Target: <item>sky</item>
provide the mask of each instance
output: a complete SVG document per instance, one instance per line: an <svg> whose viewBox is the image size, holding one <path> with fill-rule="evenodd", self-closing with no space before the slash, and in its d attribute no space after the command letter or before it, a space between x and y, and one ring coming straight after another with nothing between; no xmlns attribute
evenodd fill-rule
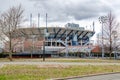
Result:
<svg viewBox="0 0 120 80"><path fill-rule="evenodd" d="M37 16L39 12L40 14L40 26L45 26L45 18L46 12L48 15L48 26L63 26L67 23L76 23L80 25L81 27L85 27L87 29L91 29L91 27L93 23L94 20L95 24L95 28L96 34L100 32L101 26L98 19L100 16L104 16L108 14L111 11L115 14L119 22L120 20L120 14L119 16L120 10L120 1L118 0L85 0L0 0L0 14L5 11L9 9L10 7L15 6L21 4L24 10L24 14L25 22L23 24L24 27L29 27L30 23L30 13L32 13L33 17L33 23L37 25ZM95 36L94 37L95 39Z"/></svg>

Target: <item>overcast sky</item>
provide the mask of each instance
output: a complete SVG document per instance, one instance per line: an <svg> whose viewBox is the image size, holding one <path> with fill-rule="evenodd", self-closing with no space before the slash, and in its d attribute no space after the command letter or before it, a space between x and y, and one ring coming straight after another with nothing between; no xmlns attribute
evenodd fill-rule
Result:
<svg viewBox="0 0 120 80"><path fill-rule="evenodd" d="M6 10L10 7L14 6L15 5L22 4L22 5L25 10L24 14L26 19L29 20L29 16L31 12L32 13L34 18L36 18L38 13L42 14L41 15L41 21L45 22L44 21L45 17L45 13L48 13L48 19L50 23L56 22L59 23L64 23L69 22L88 20L86 21L90 20L92 22L91 20L97 20L98 17L102 15L106 15L111 9L116 15L117 13L119 17L120 7L119 0L113 0L115 1L111 0L0 0L0 13L1 13ZM86 24L82 24L80 25L84 25Z"/></svg>
<svg viewBox="0 0 120 80"><path fill-rule="evenodd" d="M118 0L0 0L0 13L4 12L5 11L11 7L17 5L22 4L22 6L25 10L24 14L27 21L26 20L25 26L29 26L29 16L31 12L33 15L33 22L37 24L37 14L40 13L41 17L40 25L43 26L45 26L45 13L48 13L48 25L51 26L62 26L66 24L68 22L72 22L77 23L81 26L88 26L89 29L91 24L92 25L93 20L95 23L95 28L96 32L99 32L100 30L100 25L98 21L98 17L103 15L107 15L108 12L111 11L115 14L118 19L120 19L119 12L120 14L120 1Z"/></svg>

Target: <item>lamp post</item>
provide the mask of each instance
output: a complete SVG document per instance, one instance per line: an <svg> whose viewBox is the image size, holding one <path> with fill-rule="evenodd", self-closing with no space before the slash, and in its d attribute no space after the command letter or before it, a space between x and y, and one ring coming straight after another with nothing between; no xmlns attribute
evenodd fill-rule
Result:
<svg viewBox="0 0 120 80"><path fill-rule="evenodd" d="M114 39L114 59L116 59L116 44L117 32L115 31L112 32Z"/></svg>
<svg viewBox="0 0 120 80"><path fill-rule="evenodd" d="M115 47L114 59L118 58L117 57L116 52L116 47L117 49L116 45L116 41L117 35L115 33L114 37L114 41Z"/></svg>
<svg viewBox="0 0 120 80"><path fill-rule="evenodd" d="M99 21L102 25L102 58L104 58L104 46L103 33L103 25L108 19L108 17L106 16L101 16L100 18L99 16Z"/></svg>

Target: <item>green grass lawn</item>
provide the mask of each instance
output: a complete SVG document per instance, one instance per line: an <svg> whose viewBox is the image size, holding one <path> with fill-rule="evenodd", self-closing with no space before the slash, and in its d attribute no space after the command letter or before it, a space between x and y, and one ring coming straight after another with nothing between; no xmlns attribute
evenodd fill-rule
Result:
<svg viewBox="0 0 120 80"><path fill-rule="evenodd" d="M54 78L62 78L64 77L79 76L94 74L99 73L115 72L120 72L120 66L114 65L98 66L89 65L85 66L70 66L58 65L56 68L53 64L52 66L50 65L45 65L48 67L44 67L42 66L41 68L41 65L5 65L4 67L0 68L0 80L44 80Z"/></svg>

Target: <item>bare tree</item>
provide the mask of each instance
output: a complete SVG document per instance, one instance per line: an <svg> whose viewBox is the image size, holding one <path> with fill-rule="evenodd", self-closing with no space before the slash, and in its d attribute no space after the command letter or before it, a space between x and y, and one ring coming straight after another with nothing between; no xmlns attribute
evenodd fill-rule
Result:
<svg viewBox="0 0 120 80"><path fill-rule="evenodd" d="M120 44L118 45L117 41L115 41L119 39L117 39L118 37L118 29L117 31L118 27L120 27L118 22L116 20L115 16L110 12L107 17L108 18L106 22L105 21L103 29L103 33L104 45L109 49L105 52L108 52L111 59L112 54L114 50L114 48L118 47ZM115 43L116 43L116 44L115 45Z"/></svg>
<svg viewBox="0 0 120 80"><path fill-rule="evenodd" d="M10 8L8 8L10 9L0 15L0 23L1 35L2 33L1 37L4 42L7 40L8 42L9 40L9 58L12 62L12 48L13 50L12 46L13 48L12 43L12 34L13 36L12 32L13 32L20 27L20 25L23 20L23 14L24 10L22 9L21 5L17 6L14 6Z"/></svg>

